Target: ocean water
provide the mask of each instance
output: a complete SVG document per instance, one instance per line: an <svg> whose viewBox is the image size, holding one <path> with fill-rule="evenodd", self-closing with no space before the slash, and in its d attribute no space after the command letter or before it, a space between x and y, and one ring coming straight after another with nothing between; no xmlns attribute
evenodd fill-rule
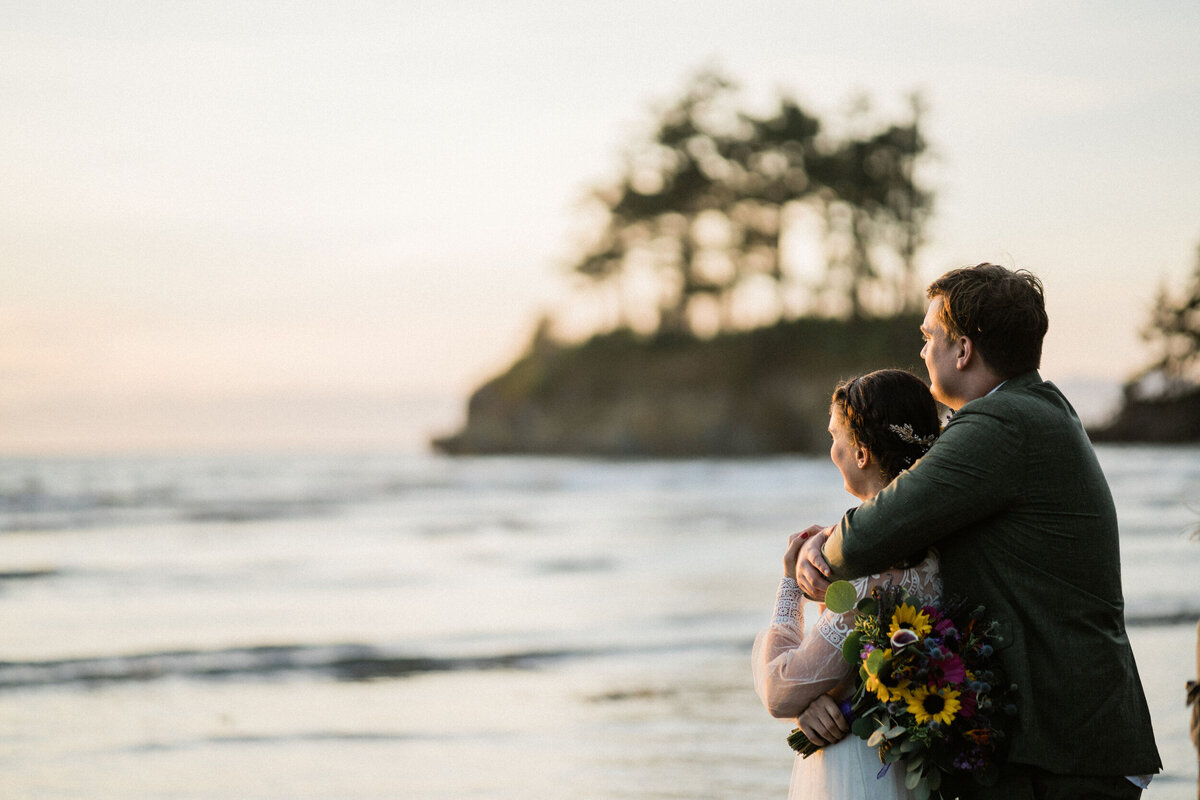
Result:
<svg viewBox="0 0 1200 800"><path fill-rule="evenodd" d="M326 456L228 456L7 459L0 472L0 798L155 798L292 800L302 798L784 798L790 769L786 723L768 718L752 692L748 661L751 640L770 615L786 534L815 522L832 522L853 502L827 458L645 462L527 458L447 458L419 453ZM1200 541L1190 535L1200 521L1200 448L1102 447L1099 452L1119 507L1128 622L1166 767L1147 798L1193 798L1197 760L1187 738L1183 682L1195 672L1196 622L1200 615Z"/></svg>

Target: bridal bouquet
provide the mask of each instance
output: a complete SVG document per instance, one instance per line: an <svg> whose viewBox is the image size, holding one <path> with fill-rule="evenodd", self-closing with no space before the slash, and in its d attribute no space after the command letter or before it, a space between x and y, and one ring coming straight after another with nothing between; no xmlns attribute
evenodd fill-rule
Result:
<svg viewBox="0 0 1200 800"><path fill-rule="evenodd" d="M986 784L994 780L1003 734L1000 719L1015 714L1015 687L1007 684L994 655L1000 639L997 622L985 620L982 606L966 614L962 603L947 603L936 607L925 605L896 585L881 587L856 604L853 586L841 580L828 587L826 607L839 614L855 609L856 624L843 645L843 655L850 664L859 666L856 693L842 706L853 733L877 749L884 766L880 778L898 761L907 771L906 784L919 800L942 795L942 777L972 778ZM817 749L798 728L787 739L794 749L806 756Z"/></svg>

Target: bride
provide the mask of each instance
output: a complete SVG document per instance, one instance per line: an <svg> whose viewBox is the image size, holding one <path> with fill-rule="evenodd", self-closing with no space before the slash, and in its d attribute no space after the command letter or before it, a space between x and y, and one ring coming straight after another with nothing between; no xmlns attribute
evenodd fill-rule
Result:
<svg viewBox="0 0 1200 800"><path fill-rule="evenodd" d="M904 785L905 770L895 767L880 775L882 765L876 751L856 736L846 737L849 727L837 703L852 693L854 668L842 658L842 645L854 622L854 611L838 615L819 605L820 614L810 632L805 628L804 599L793 577L798 550L812 530L790 536L773 621L756 639L752 658L756 692L774 718L794 719L813 743L825 746L809 757L795 759L788 798L815 798L887 800L912 797ZM862 502L874 496L925 452L938 434L940 422L937 406L925 384L918 377L901 370L879 370L843 383L834 390L830 412L831 458L842 474L846 490ZM869 595L873 588L893 582L931 603L941 598L936 551L930 550L886 572L852 581L859 599Z"/></svg>

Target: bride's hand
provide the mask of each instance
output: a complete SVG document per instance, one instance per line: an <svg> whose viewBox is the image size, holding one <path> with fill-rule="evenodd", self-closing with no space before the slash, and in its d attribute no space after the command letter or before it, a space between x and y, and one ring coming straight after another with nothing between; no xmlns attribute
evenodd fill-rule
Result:
<svg viewBox="0 0 1200 800"><path fill-rule="evenodd" d="M823 694L814 699L797 718L798 726L814 744L824 746L838 742L848 734L849 726L838 704L828 695Z"/></svg>
<svg viewBox="0 0 1200 800"><path fill-rule="evenodd" d="M797 563L801 548L810 537L824 530L822 526L814 525L804 531L791 534L788 540L788 546L785 552L783 563L784 569L784 576L795 579Z"/></svg>

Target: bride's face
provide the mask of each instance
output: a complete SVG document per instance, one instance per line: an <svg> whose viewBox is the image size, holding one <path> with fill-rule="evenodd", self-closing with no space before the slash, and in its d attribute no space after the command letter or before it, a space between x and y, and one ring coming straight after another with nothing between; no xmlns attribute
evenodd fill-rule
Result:
<svg viewBox="0 0 1200 800"><path fill-rule="evenodd" d="M830 454L831 459L843 476L846 490L860 500L866 500L874 493L871 488L870 469L871 463L864 448L855 443L852 433L839 408L835 405L831 408L828 429L832 439Z"/></svg>

